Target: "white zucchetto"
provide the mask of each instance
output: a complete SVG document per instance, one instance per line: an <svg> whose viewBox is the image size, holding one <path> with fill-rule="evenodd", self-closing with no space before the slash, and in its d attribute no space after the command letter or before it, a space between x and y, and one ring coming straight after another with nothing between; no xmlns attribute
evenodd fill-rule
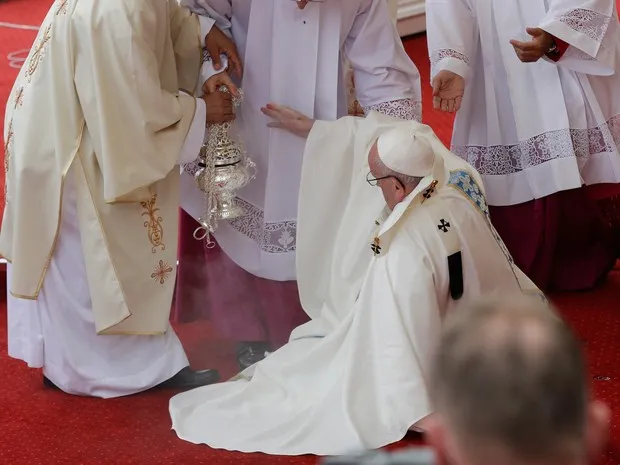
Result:
<svg viewBox="0 0 620 465"><path fill-rule="evenodd" d="M425 135L418 130L422 125L412 122L399 123L393 128L388 130L379 136L377 143L377 148L379 157L383 164L391 170L397 173L409 176L420 177L424 177L431 174L435 159L435 155L430 142Z"/></svg>

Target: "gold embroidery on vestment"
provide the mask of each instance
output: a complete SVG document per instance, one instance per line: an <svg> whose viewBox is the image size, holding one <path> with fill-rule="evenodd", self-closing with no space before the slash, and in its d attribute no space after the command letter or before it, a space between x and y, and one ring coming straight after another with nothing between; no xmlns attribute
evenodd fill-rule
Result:
<svg viewBox="0 0 620 465"><path fill-rule="evenodd" d="M170 273L173 273L173 268L166 262L162 260L159 260L158 264L155 266L154 271L151 275L151 278L159 282L159 284L163 285L169 277Z"/></svg>
<svg viewBox="0 0 620 465"><path fill-rule="evenodd" d="M14 101L14 109L18 108L16 107L21 107L23 103L24 91L25 90L23 86L17 90L16 95Z"/></svg>
<svg viewBox="0 0 620 465"><path fill-rule="evenodd" d="M158 214L159 210L156 206L157 194L153 194L150 200L146 201L140 202L141 207L145 210L141 215L147 217L147 219L144 223L144 227L147 228L148 238L152 246L152 253L156 253L158 247L163 251L166 247L163 241L163 237L164 233L162 225L163 218Z"/></svg>
<svg viewBox="0 0 620 465"><path fill-rule="evenodd" d="M46 45L51 38L51 34L52 24L49 24L44 31L43 34L38 43L34 48L30 59L27 64L25 75L30 82L33 75L36 71L43 57Z"/></svg>
<svg viewBox="0 0 620 465"><path fill-rule="evenodd" d="M56 10L56 15L61 15L67 14L67 5L69 0L59 0L59 4Z"/></svg>
<svg viewBox="0 0 620 465"><path fill-rule="evenodd" d="M13 125L12 119L9 123L7 131L7 135L4 148L4 165L5 173L4 192L4 196L5 204L9 203L8 202L8 178L10 162L10 145L14 136Z"/></svg>

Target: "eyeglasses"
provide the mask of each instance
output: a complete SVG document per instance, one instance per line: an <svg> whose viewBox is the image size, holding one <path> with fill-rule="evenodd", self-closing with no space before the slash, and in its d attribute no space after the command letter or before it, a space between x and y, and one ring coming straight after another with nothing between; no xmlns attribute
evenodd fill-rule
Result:
<svg viewBox="0 0 620 465"><path fill-rule="evenodd" d="M366 180L369 185L374 187L377 186L379 181L385 179L392 178L397 181L404 190L404 185L402 181L396 177L392 175L389 175L377 178L373 177L371 172L369 172L366 177Z"/></svg>
<svg viewBox="0 0 620 465"><path fill-rule="evenodd" d="M389 176L377 177L379 178L372 177L372 173L370 172L369 172L366 177L366 180L368 184L374 187L375 186L377 186L379 181L383 179L386 179L391 177L393 176Z"/></svg>

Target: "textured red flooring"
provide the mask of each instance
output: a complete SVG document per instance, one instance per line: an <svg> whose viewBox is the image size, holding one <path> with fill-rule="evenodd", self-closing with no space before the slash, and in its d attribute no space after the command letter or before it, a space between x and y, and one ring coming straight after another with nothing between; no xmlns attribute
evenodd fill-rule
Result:
<svg viewBox="0 0 620 465"><path fill-rule="evenodd" d="M43 389L40 371L27 369L22 363L8 358L6 351L6 309L3 297L0 308L0 464L112 464L195 463L213 465L236 464L240 465L315 464L317 459L310 457L269 457L259 454L244 454L215 451L205 447L191 445L178 440L170 428L167 405L171 393L162 392L144 394L122 399L102 400L73 397ZM604 286L594 292L554 296L554 301L584 342L590 364L594 393L609 402L615 411L612 427L612 443L602 465L620 465L620 281L620 271L615 271ZM177 330L196 368L216 367L225 376L232 375L235 369L232 344L217 337L205 322L177 326ZM33 32L0 28L0 99L2 110L17 71L8 67L6 57L8 53L28 47L34 38ZM0 21L34 25L40 23L51 0L0 0ZM432 112L430 105L430 85L424 80L425 120L433 126L445 143L449 142L452 119ZM421 37L406 41L406 48L420 69L422 76L427 79L429 73L425 40ZM396 447L417 444L416 439L410 437Z"/></svg>

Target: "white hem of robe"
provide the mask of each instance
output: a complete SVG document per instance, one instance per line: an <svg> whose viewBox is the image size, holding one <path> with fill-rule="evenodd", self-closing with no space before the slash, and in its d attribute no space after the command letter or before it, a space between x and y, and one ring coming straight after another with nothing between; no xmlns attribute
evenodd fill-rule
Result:
<svg viewBox="0 0 620 465"><path fill-rule="evenodd" d="M177 336L170 327L165 335L153 336L106 335L98 336L95 327L78 221L75 191L71 169L66 179L63 199L61 221L56 248L46 275L38 300L19 299L9 294L7 301L8 325L8 352L10 357L22 360L33 368L43 368L44 375L63 391L70 394L109 398L134 394L151 388L170 378L190 364ZM11 265L7 266L7 280L10 287Z"/></svg>

